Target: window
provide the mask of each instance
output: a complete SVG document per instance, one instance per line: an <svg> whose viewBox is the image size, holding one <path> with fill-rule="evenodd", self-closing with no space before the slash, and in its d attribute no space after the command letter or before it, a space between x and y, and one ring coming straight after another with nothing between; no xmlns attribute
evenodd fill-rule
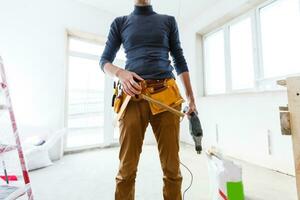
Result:
<svg viewBox="0 0 300 200"><path fill-rule="evenodd" d="M206 94L213 94L224 93L226 84L225 83L225 66L224 45L224 34L223 30L221 30L208 36L205 40L204 44L205 62L205 73L206 81L205 79L206 89Z"/></svg>
<svg viewBox="0 0 300 200"><path fill-rule="evenodd" d="M272 77L288 75L289 74L300 73L300 61L299 57L300 47L300 19L299 0L278 0L260 9L260 15L262 50L263 70L264 74L264 78L268 78Z"/></svg>
<svg viewBox="0 0 300 200"><path fill-rule="evenodd" d="M230 26L230 65L231 69L232 87L233 90L236 90L248 88L254 88L254 74L253 51L253 42L252 38L251 19L250 17L245 18L247 19L242 20L235 24Z"/></svg>
<svg viewBox="0 0 300 200"><path fill-rule="evenodd" d="M103 50L103 45L89 42L75 38L69 38L69 45L68 90L68 127L69 131L68 135L67 146L69 148L79 147L103 143L104 112L104 104L105 80L104 75L101 71L99 65L99 56Z"/></svg>
<svg viewBox="0 0 300 200"><path fill-rule="evenodd" d="M113 90L113 80L106 78L99 65L99 59L104 49L105 45L94 40L83 39L77 36L69 36L68 49L69 54L68 57L67 94L68 98L67 106L68 114L66 117L68 131L67 142L67 147L66 151L72 150L81 149L114 143L118 140L119 136L117 129L113 127L113 115L111 114L112 108L110 107ZM114 61L114 64L121 67L124 67L126 58L123 48L121 48L118 52Z"/></svg>
<svg viewBox="0 0 300 200"><path fill-rule="evenodd" d="M203 37L205 79L206 86L205 90L208 95L213 94L228 93L244 91L275 90L281 88L276 85L276 80L292 75L300 74L300 60L298 55L300 51L300 4L299 0L270 0L265 3L253 9L241 16L225 24L216 32L209 33Z"/></svg>

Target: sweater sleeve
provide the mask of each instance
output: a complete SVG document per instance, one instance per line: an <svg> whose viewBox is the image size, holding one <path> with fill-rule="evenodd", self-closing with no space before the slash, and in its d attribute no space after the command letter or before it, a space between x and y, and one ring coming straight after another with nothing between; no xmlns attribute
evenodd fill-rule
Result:
<svg viewBox="0 0 300 200"><path fill-rule="evenodd" d="M171 16L170 19L171 20L170 25L170 35L169 40L170 52L173 59L174 66L177 73L177 75L179 75L184 72L189 71L188 68L185 58L183 54L183 49L182 51L179 35L178 26L176 20L174 16Z"/></svg>
<svg viewBox="0 0 300 200"><path fill-rule="evenodd" d="M113 62L120 47L122 41L120 31L120 18L115 18L113 22L112 22L110 26L110 30L106 41L104 50L100 59L99 64L103 72L104 72L104 68L103 70L104 65L108 62L112 63Z"/></svg>

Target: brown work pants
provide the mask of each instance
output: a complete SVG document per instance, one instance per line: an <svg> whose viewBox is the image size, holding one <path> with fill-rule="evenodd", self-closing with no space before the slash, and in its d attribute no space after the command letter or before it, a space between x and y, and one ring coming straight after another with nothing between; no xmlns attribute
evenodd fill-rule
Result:
<svg viewBox="0 0 300 200"><path fill-rule="evenodd" d="M163 183L164 181L163 192L164 200L181 200L181 188L182 178L179 163L179 126L180 120L178 116L167 111L154 115L152 115L148 102L144 100L137 101L131 100L127 106L124 116L119 121L120 136L119 140L120 144L119 160L120 160L119 170L116 179L116 183L115 200L134 200L135 190L135 181L140 154L142 150L142 146L145 133L147 127L150 121L158 146L161 166L163 171ZM180 105L175 108L180 110L182 105Z"/></svg>

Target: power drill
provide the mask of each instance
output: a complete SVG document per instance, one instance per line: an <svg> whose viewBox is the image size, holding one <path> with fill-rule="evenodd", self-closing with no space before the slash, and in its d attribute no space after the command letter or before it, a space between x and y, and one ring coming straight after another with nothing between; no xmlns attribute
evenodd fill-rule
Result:
<svg viewBox="0 0 300 200"><path fill-rule="evenodd" d="M198 113L197 112L193 112L188 115L189 125L189 129L191 136L192 136L195 143L195 149L198 154L201 154L202 148L202 142L203 132L202 127L200 121L198 117ZM186 106L183 111L185 114L188 110L189 108L190 107Z"/></svg>

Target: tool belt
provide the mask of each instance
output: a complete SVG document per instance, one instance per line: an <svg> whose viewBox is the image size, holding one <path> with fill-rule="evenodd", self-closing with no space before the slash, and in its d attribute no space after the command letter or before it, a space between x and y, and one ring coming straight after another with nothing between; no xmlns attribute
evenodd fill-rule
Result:
<svg viewBox="0 0 300 200"><path fill-rule="evenodd" d="M164 104L174 108L184 102L184 100L181 95L178 87L175 80L172 78L168 79L152 80L145 80L141 82L140 83L142 89L141 93L150 97ZM118 113L123 102L127 95L122 91L122 87L120 82L116 83L114 83L114 94L112 102L112 106L114 107L114 112ZM157 104L150 102L149 103L150 109L153 115L166 111L166 109L161 107ZM136 96L131 98L131 100L136 101L140 101L141 99L138 95Z"/></svg>

